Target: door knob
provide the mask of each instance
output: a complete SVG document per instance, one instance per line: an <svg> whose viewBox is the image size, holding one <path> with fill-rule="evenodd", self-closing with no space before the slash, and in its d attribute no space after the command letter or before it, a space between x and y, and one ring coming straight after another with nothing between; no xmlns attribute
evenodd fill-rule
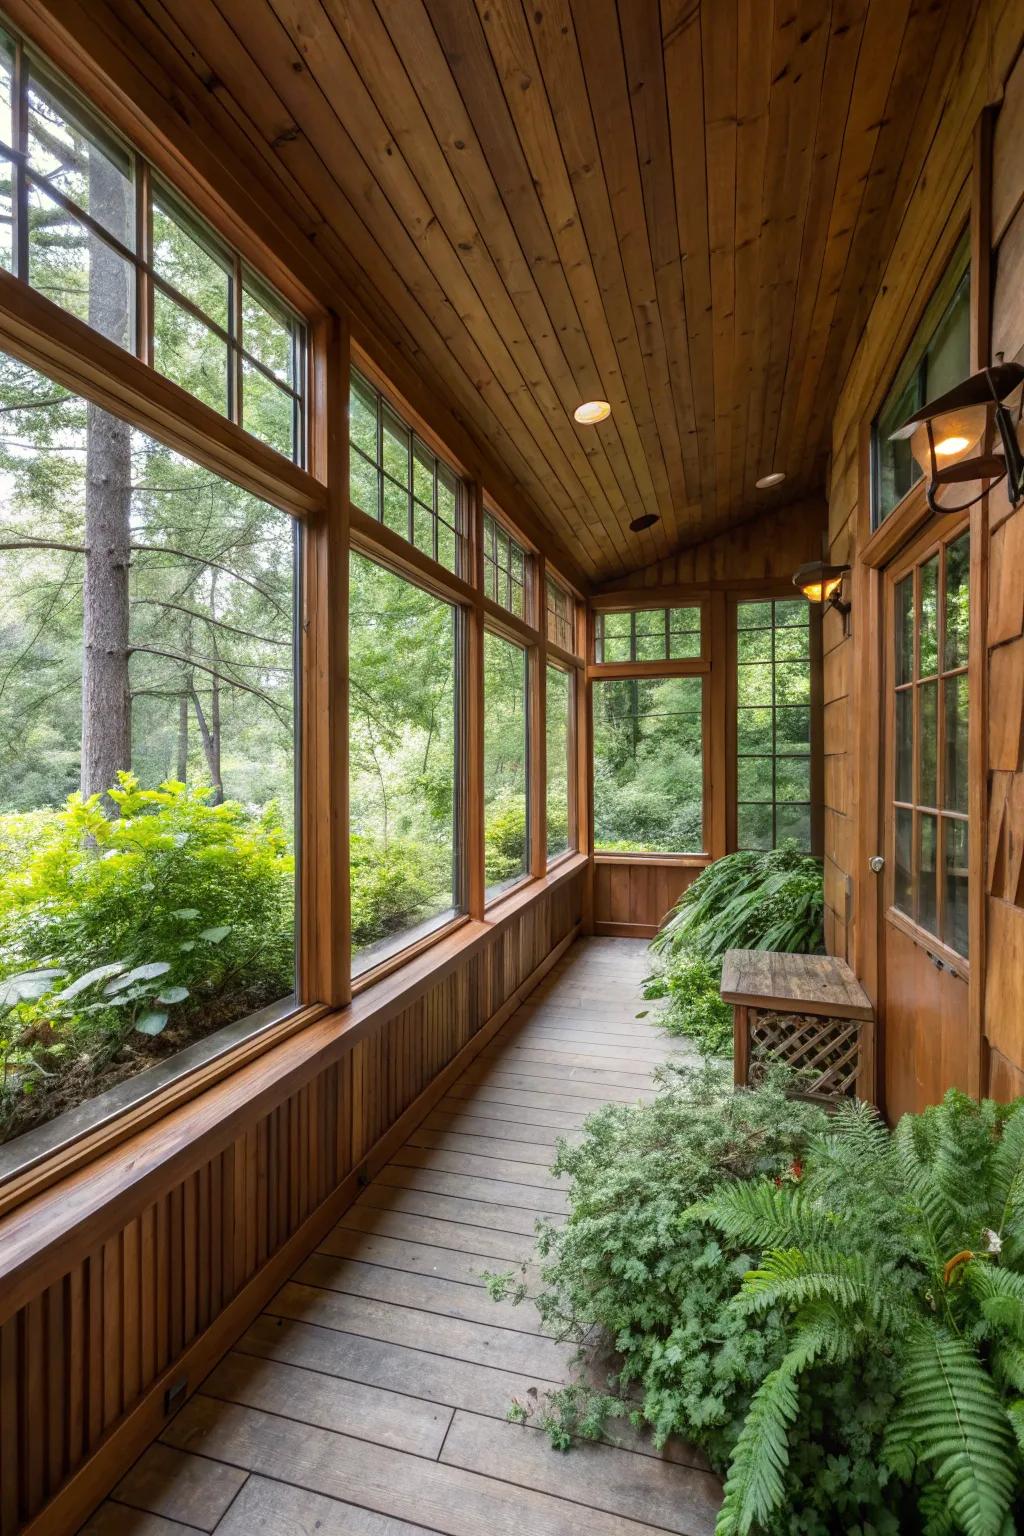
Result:
<svg viewBox="0 0 1024 1536"><path fill-rule="evenodd" d="M880 855L874 855L869 858L868 862L870 871L877 874L883 870L885 863L884 857Z"/></svg>

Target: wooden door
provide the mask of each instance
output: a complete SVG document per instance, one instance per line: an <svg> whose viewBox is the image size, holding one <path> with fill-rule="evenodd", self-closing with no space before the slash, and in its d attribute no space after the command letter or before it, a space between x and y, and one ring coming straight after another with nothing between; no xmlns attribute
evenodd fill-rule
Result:
<svg viewBox="0 0 1024 1536"><path fill-rule="evenodd" d="M968 896L969 840L968 753L970 696L968 675L970 536L965 519L950 519L928 529L886 572L886 610L883 772L881 956L884 1102L890 1120L937 1101L949 1086L968 1088L970 1051L968 999L969 947Z"/></svg>

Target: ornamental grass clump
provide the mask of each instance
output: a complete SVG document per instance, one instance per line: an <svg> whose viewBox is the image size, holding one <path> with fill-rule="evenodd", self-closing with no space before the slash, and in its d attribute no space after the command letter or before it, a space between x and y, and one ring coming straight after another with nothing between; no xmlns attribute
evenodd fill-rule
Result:
<svg viewBox="0 0 1024 1536"><path fill-rule="evenodd" d="M658 1021L672 1034L686 1036L706 1056L727 1056L732 1054L732 1010L720 997L722 959L728 948L745 948L810 953L824 950L823 918L824 910L822 861L801 853L789 842L773 851L744 851L714 861L694 880L651 945L656 967L645 985L645 996L669 1000Z"/></svg>

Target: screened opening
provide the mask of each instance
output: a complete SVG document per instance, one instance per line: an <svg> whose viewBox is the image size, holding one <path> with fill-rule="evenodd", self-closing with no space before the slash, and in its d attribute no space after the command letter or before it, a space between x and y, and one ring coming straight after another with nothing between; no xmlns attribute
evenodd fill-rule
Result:
<svg viewBox="0 0 1024 1536"><path fill-rule="evenodd" d="M950 390L970 373L970 295L969 238L965 236L930 302L872 428L872 527L879 526L923 475L919 465L912 456L909 440L889 441L891 434L930 400Z"/></svg>
<svg viewBox="0 0 1024 1536"><path fill-rule="evenodd" d="M353 552L350 564L350 864L353 973L365 972L450 920L460 908L457 727L459 617L457 608L366 557Z"/></svg>
<svg viewBox="0 0 1024 1536"><path fill-rule="evenodd" d="M483 519L484 594L521 619L526 617L527 601L527 575L529 559L526 551L491 513L485 511Z"/></svg>
<svg viewBox="0 0 1024 1536"><path fill-rule="evenodd" d="M484 743L483 780L486 888L489 898L523 878L529 871L528 763L528 659L526 649L488 630L484 638Z"/></svg>
<svg viewBox="0 0 1024 1536"><path fill-rule="evenodd" d="M6 594L0 626L0 1135L6 1141L292 994L295 983L295 523L284 514L8 357L0 355L0 581Z"/></svg>
<svg viewBox="0 0 1024 1536"><path fill-rule="evenodd" d="M770 849L789 839L808 852L811 847L811 697L810 604L804 599L740 603L736 609L737 657L736 694L736 841L738 849Z"/></svg>
<svg viewBox="0 0 1024 1536"><path fill-rule="evenodd" d="M575 766L573 717L574 689L573 678L565 669L549 664L546 669L546 802L547 858L549 862L575 846L573 778Z"/></svg>
<svg viewBox="0 0 1024 1536"><path fill-rule="evenodd" d="M700 658L701 652L701 607L696 604L672 608L656 608L617 612L598 613L595 617L595 660L600 663L653 662L669 660Z"/></svg>
<svg viewBox="0 0 1024 1536"><path fill-rule="evenodd" d="M462 571L462 527L458 476L409 427L375 387L353 369L350 390L350 496L353 504L453 573Z"/></svg>
<svg viewBox="0 0 1024 1536"><path fill-rule="evenodd" d="M695 677L596 679L593 684L593 771L594 844L596 852L695 853L703 852L703 679Z"/></svg>

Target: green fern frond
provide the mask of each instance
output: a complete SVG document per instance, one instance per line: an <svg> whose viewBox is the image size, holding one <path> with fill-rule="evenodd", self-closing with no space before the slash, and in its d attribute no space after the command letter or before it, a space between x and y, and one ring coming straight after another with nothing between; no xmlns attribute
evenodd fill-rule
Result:
<svg viewBox="0 0 1024 1536"><path fill-rule="evenodd" d="M776 1369L766 1376L752 1399L743 1427L734 1447L724 1489L723 1503L717 1520L715 1536L747 1536L754 1525L764 1523L782 1502L784 1491L784 1474L789 1462L788 1429L797 1416L799 1397L797 1382L798 1375L814 1358L816 1341L808 1333L787 1354Z"/></svg>
<svg viewBox="0 0 1024 1536"><path fill-rule="evenodd" d="M950 1510L968 1536L1000 1536L1016 1489L1017 1475L1014 1444L1006 1412L988 1374L971 1346L963 1339L939 1329L919 1328L909 1340L904 1363L897 1433L912 1437L919 1458L930 1463L947 1496Z"/></svg>
<svg viewBox="0 0 1024 1536"><path fill-rule="evenodd" d="M737 1180L716 1189L711 1199L696 1204L683 1213L681 1220L706 1220L743 1248L782 1248L805 1245L823 1239L828 1227L827 1215L816 1209L804 1195L799 1185L784 1183L778 1187L771 1181Z"/></svg>
<svg viewBox="0 0 1024 1536"><path fill-rule="evenodd" d="M980 1305L983 1316L989 1323L1012 1334L1018 1340L1024 1343L1024 1274L981 1260L975 1260L966 1266L965 1275L967 1285Z"/></svg>
<svg viewBox="0 0 1024 1536"><path fill-rule="evenodd" d="M1019 1398L1007 1405L1006 1412L1020 1452L1024 1454L1024 1398Z"/></svg>
<svg viewBox="0 0 1024 1536"><path fill-rule="evenodd" d="M1000 1340L991 1345L991 1357L992 1369L997 1381L1019 1392L1024 1392L1024 1348L1018 1342L1011 1340Z"/></svg>
<svg viewBox="0 0 1024 1536"><path fill-rule="evenodd" d="M1019 1216L1024 1205L1024 1104L1019 1104L1007 1117L1002 1127L1002 1132L992 1159L991 1171L994 1212L999 1232L1015 1216Z"/></svg>
<svg viewBox="0 0 1024 1536"><path fill-rule="evenodd" d="M888 1283L889 1275L874 1258L860 1254L846 1254L827 1248L810 1247L805 1249L772 1250L762 1257L761 1268L748 1272L734 1306L743 1313L761 1312L780 1304L796 1309L811 1303L827 1301L846 1314L855 1313L863 1321L886 1332L892 1332L903 1308Z"/></svg>

